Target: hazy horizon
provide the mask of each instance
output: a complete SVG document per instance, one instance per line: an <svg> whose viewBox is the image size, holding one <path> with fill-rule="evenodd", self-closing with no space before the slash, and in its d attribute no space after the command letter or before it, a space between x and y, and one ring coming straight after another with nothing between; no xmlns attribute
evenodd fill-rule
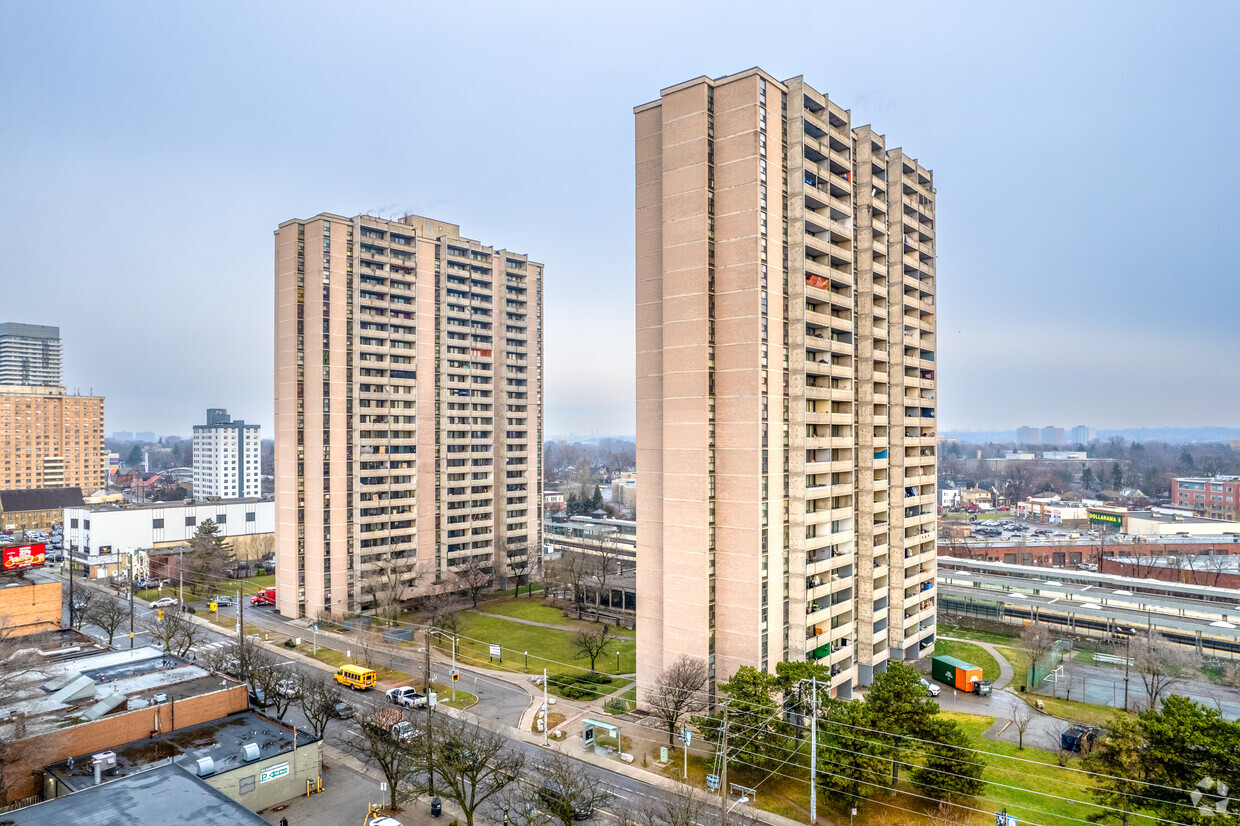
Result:
<svg viewBox="0 0 1240 826"><path fill-rule="evenodd" d="M1227 3L1052 3L1008 7L979 2L884 8L784 4L799 20L829 23L831 48L773 14L765 28L742 6L692 4L419 6L379 2L365 6L131 2L124 4L9 4L0 36L4 201L0 206L6 300L0 319L61 327L67 385L107 396L106 429L188 434L213 406L272 431L273 230L280 221L319 213L428 214L459 225L467 237L521 251L545 264L545 432L634 432L633 107L657 97L660 89L703 74L717 76L759 65L779 77L802 76L934 171L937 190L939 422L950 429L1052 421L1134 426L1227 426L1239 380L1231 255L1208 238L1227 238L1240 167L1210 159L1240 128L1234 44L1240 41L1240 6Z"/></svg>

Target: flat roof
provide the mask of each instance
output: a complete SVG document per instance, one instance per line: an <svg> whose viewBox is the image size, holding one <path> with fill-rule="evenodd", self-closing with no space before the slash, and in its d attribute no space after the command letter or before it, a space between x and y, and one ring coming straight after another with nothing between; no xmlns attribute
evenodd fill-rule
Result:
<svg viewBox="0 0 1240 826"><path fill-rule="evenodd" d="M192 823L196 826L266 826L266 821L177 765L167 764L48 801L4 814L4 822L13 826L45 826L52 823L61 826L111 826L124 823L154 824L167 823Z"/></svg>
<svg viewBox="0 0 1240 826"><path fill-rule="evenodd" d="M274 498L269 496L214 501L208 500L186 500L171 502L139 503L92 503L78 506L78 508L92 513L107 512L124 512L167 509L174 508L205 508L247 504L270 503L274 506Z"/></svg>
<svg viewBox="0 0 1240 826"><path fill-rule="evenodd" d="M242 711L222 718L110 748L117 758L113 776L129 776L170 761L193 773L199 758L210 757L214 765L213 774L222 774L250 763L294 751L294 728L253 711ZM90 787L93 782L92 753L87 753L47 766L48 770L63 784L74 791ZM310 733L298 729L296 739L297 748L318 741ZM241 749L247 743L254 743L259 749L258 757L247 761Z"/></svg>
<svg viewBox="0 0 1240 826"><path fill-rule="evenodd" d="M152 646L132 649L115 650L53 660L49 657L47 665L29 672L22 681L12 687L11 699L5 710L23 715L28 736L87 721L83 714L92 706L113 695L124 695L126 711L155 705L154 695L163 694L173 701L233 687L240 684ZM71 698L57 696L61 689L83 680ZM11 719L0 723L0 738L13 736Z"/></svg>

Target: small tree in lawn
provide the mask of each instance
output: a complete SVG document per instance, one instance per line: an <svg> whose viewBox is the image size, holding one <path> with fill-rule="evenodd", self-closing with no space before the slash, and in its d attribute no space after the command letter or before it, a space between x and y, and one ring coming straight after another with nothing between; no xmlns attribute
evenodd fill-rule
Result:
<svg viewBox="0 0 1240 826"><path fill-rule="evenodd" d="M1035 713L1027 704L1020 702L1015 707L1012 718L1013 727L1018 731L1018 750L1023 750L1023 737L1035 718Z"/></svg>
<svg viewBox="0 0 1240 826"><path fill-rule="evenodd" d="M65 601L68 605L71 626L80 630L84 622L90 622L93 605L99 599L97 592L89 588L80 588L75 593L72 602L70 602L68 589L64 591ZM129 610L126 606L126 616Z"/></svg>
<svg viewBox="0 0 1240 826"><path fill-rule="evenodd" d="M107 633L109 646L113 645L115 632L129 619L129 606L110 594L103 594L93 601L86 613L86 620Z"/></svg>
<svg viewBox="0 0 1240 826"><path fill-rule="evenodd" d="M705 690L708 677L707 663L701 659L682 655L657 675L655 687L647 694L647 702L654 716L667 727L669 744L673 744L677 726L687 717L707 708L708 696Z"/></svg>
<svg viewBox="0 0 1240 826"><path fill-rule="evenodd" d="M477 608L479 596L490 587L493 581L493 576L491 570L483 564L482 559L478 557L472 557L451 569L461 587L468 595L472 602L474 608Z"/></svg>
<svg viewBox="0 0 1240 826"><path fill-rule="evenodd" d="M1028 666L1031 671L1036 664L1053 650L1056 642L1056 634L1049 625L1036 621L1028 624L1021 629L1020 638L1028 659Z"/></svg>
<svg viewBox="0 0 1240 826"><path fill-rule="evenodd" d="M588 658L590 662L590 671L596 671L596 659L602 655L616 638L609 633L608 625L602 625L578 631L573 638L572 643L575 658Z"/></svg>

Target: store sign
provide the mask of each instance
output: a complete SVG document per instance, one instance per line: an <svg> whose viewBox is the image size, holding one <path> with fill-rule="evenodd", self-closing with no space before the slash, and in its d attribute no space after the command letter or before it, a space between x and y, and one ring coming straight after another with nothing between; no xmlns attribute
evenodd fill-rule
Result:
<svg viewBox="0 0 1240 826"><path fill-rule="evenodd" d="M3 548L2 555L3 572L13 572L45 565L45 544L13 546Z"/></svg>
<svg viewBox="0 0 1240 826"><path fill-rule="evenodd" d="M1111 525L1123 528L1124 515L1089 511L1089 521L1092 523Z"/></svg>
<svg viewBox="0 0 1240 826"><path fill-rule="evenodd" d="M266 783L271 781L288 775L290 771L289 763L286 761L271 766L263 770L260 774L260 783Z"/></svg>

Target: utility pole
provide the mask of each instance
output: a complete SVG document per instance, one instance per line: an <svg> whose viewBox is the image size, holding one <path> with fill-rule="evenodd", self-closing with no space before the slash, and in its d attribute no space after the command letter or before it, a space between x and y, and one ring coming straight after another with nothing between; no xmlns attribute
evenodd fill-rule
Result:
<svg viewBox="0 0 1240 826"><path fill-rule="evenodd" d="M431 654L431 641L430 630L426 628L424 632L425 646L425 660L424 685L426 705L426 713L427 767L429 782L429 791L431 795L435 796L435 780L433 760L433 731L431 701L431 675L430 670Z"/></svg>
<svg viewBox="0 0 1240 826"><path fill-rule="evenodd" d="M458 677L456 666L456 658L457 636L451 636L452 645L451 652L452 657L450 678L452 686L452 702L456 702L456 684Z"/></svg>
<svg viewBox="0 0 1240 826"><path fill-rule="evenodd" d="M817 751L817 724L818 702L816 675L811 678L812 690L811 744L810 789L810 824L817 824L817 786L816 773Z"/></svg>
<svg viewBox="0 0 1240 826"><path fill-rule="evenodd" d="M183 573L184 551L183 545L178 554L178 595L179 609L184 613L183 584Z"/></svg>
<svg viewBox="0 0 1240 826"><path fill-rule="evenodd" d="M721 826L727 826L729 797L727 776L728 754L727 750L728 730L728 705L723 703L723 718L721 740L721 756L722 764L720 781L721 797Z"/></svg>
<svg viewBox="0 0 1240 826"><path fill-rule="evenodd" d="M238 661L239 675L242 682L246 681L245 665L246 657L244 647L243 621L244 603L242 586L238 585L237 591L238 595L238 614L237 627L238 649Z"/></svg>
<svg viewBox="0 0 1240 826"><path fill-rule="evenodd" d="M547 671L544 667L543 674L543 712L544 718L543 722L544 736L544 745L548 745L549 733L549 710L548 699L547 676Z"/></svg>
<svg viewBox="0 0 1240 826"><path fill-rule="evenodd" d="M133 553L131 549L128 555L128 569L129 591L130 614L129 645L131 650L134 646L134 592L133 569Z"/></svg>
<svg viewBox="0 0 1240 826"><path fill-rule="evenodd" d="M1125 675L1124 679L1125 685L1125 697L1124 710L1128 712L1129 706L1129 678L1130 656L1130 635L1125 634Z"/></svg>
<svg viewBox="0 0 1240 826"><path fill-rule="evenodd" d="M73 553L76 547L72 542L69 547L68 557L69 567L69 585L70 607L69 611L70 617L70 626L75 628L74 621L74 617L76 609L74 599L74 576Z"/></svg>

